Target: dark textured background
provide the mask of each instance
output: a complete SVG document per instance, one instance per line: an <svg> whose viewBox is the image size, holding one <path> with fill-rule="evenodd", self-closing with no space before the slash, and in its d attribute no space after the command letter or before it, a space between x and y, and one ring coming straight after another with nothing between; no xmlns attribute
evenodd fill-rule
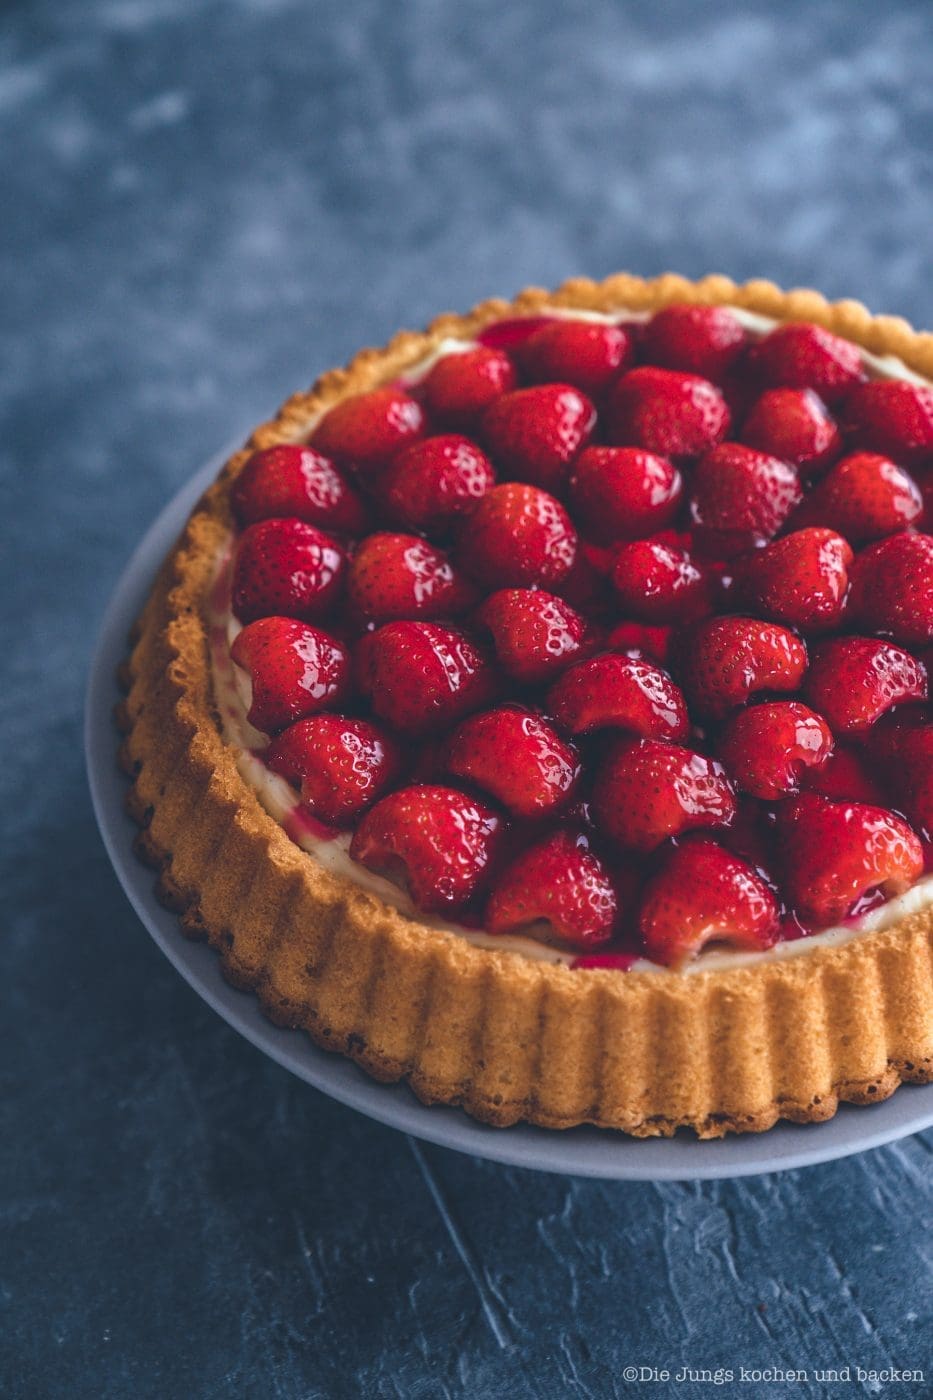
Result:
<svg viewBox="0 0 933 1400"><path fill-rule="evenodd" d="M580 272L726 271L809 285L932 324L933 33L929 3L593 3L240 0L46 0L0 10L0 427L3 663L0 837L4 898L0 1152L0 1393L6 1396L606 1396L626 1393L623 1365L930 1366L930 1135L836 1165L738 1184L611 1186L534 1176L419 1147L325 1100L266 1061L198 1002L149 941L124 902L94 829L81 765L81 691L96 624L122 566L151 517L200 462L321 369L442 309ZM768 1395L861 1393L862 1386L760 1387ZM709 1386L643 1387L693 1398Z"/></svg>

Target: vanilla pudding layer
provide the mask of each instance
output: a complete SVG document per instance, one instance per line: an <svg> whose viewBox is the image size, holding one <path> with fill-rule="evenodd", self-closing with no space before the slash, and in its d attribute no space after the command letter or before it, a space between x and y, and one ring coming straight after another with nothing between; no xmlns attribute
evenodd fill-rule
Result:
<svg viewBox="0 0 933 1400"><path fill-rule="evenodd" d="M351 881L419 923L457 935L480 947L514 952L536 960L570 965L579 954L549 942L549 928L529 929L529 936L494 935L417 911L405 890L349 858L350 832L322 835L316 822L305 814L298 793L285 779L270 770L260 756L270 739L248 723L247 714L252 700L249 675L232 661L229 650L241 626L230 609L230 566L233 538L218 558L216 580L207 606L213 687L225 740L235 752L238 770L266 811L298 846L331 873ZM644 959L635 960L631 970L648 971L666 977L742 967L803 956L816 949L840 946L867 933L888 928L933 903L933 875L928 875L902 893L856 919L800 938L781 942L762 952L740 952L710 945L684 966L674 970ZM900 378L919 385L930 383L894 356L877 356L862 350L864 365L878 378ZM405 373L404 383L417 383L440 357L474 348L476 341L444 338L432 352ZM651 319L652 311L603 313L547 307L546 316L606 323ZM728 308L752 333L765 334L777 324L775 320L735 307ZM306 424L306 433L312 432L316 418Z"/></svg>

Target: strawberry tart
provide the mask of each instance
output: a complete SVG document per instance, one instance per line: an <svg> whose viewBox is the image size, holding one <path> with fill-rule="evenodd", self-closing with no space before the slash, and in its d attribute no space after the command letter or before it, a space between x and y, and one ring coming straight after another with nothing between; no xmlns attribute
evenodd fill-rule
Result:
<svg viewBox="0 0 933 1400"><path fill-rule="evenodd" d="M933 712L933 338L859 306L768 284L619 276L491 302L365 352L292 399L225 465L166 561L133 637L119 718L140 854L158 868L158 887L189 935L209 939L232 983L256 993L268 1015L387 1081L405 1079L423 1101L457 1104L489 1124L598 1125L648 1137L690 1127L703 1138L832 1116L839 1101L868 1104L933 1075Z"/></svg>

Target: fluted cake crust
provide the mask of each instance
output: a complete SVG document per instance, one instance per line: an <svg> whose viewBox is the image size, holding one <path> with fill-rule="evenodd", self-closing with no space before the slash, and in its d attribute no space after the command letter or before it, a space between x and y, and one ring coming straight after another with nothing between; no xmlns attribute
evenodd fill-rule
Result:
<svg viewBox="0 0 933 1400"><path fill-rule="evenodd" d="M553 293L529 289L512 302L489 300L464 316L440 315L425 333L401 332L383 350L363 349L347 368L327 372L308 393L295 395L230 461L202 499L163 567L135 631L118 714L130 812L139 825L137 852L158 869L158 895L178 913L185 933L211 942L231 983L256 993L267 1015L279 1025L304 1028L318 1046L349 1056L378 1080L407 1080L422 1102L456 1104L491 1125L526 1121L557 1129L588 1122L642 1137L668 1135L685 1125L704 1138L766 1129L782 1118L799 1122L829 1119L840 1101L865 1104L888 1097L901 1082L933 1079L933 907L888 929L784 959L681 976L665 971L580 970L475 946L460 937L425 926L322 866L289 839L244 780L222 735L211 682L206 606L218 555L234 527L228 489L252 450L302 438L315 417L342 397L393 379L447 336L470 337L494 319L555 308L651 310L673 301L727 303L778 319L811 319L878 355L894 354L922 375L933 378L933 335L916 333L900 318L873 317L856 301L829 304L814 291L783 292L766 281L738 286L718 275L694 284L672 274L649 282L621 274L600 284L577 278Z"/></svg>

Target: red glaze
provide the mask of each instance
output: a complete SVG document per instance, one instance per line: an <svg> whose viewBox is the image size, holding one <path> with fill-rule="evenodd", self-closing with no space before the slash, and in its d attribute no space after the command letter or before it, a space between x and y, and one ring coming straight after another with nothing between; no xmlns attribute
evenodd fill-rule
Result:
<svg viewBox="0 0 933 1400"><path fill-rule="evenodd" d="M295 517L307 523L340 533L355 534L368 529L368 513L361 497L330 460L308 446L300 444L283 444L255 452L248 460L232 486L231 503L241 526L276 517Z"/></svg>
<svg viewBox="0 0 933 1400"><path fill-rule="evenodd" d="M838 626L843 616L849 584L848 570L854 556L846 539L831 530L816 527L802 529L776 540L749 558L746 564L737 571L736 586L743 601L758 614L806 632L824 632Z"/></svg>
<svg viewBox="0 0 933 1400"><path fill-rule="evenodd" d="M843 440L837 426L820 397L810 389L777 388L767 391L756 400L744 421L741 437L742 442L758 450L788 462L795 466L805 475L817 473L826 468L839 454Z"/></svg>
<svg viewBox="0 0 933 1400"><path fill-rule="evenodd" d="M400 731L414 736L437 733L493 700L498 687L497 677L486 655L462 633L431 622L403 621L388 623L362 640L359 650L358 669L361 689L369 698L373 713Z"/></svg>
<svg viewBox="0 0 933 1400"><path fill-rule="evenodd" d="M734 367L747 342L747 333L736 316L724 307L674 304L656 313L646 325L642 341L642 354L650 363L670 369L698 375L718 382Z"/></svg>
<svg viewBox="0 0 933 1400"><path fill-rule="evenodd" d="M486 908L486 927L493 934L512 934L540 921L548 922L555 936L576 948L586 949L600 946L612 937L619 914L618 894L607 869L582 838L569 831L559 830L533 844L507 866L495 883Z"/></svg>
<svg viewBox="0 0 933 1400"><path fill-rule="evenodd" d="M516 358L527 380L538 384L561 382L572 385L590 396L599 395L634 359L634 345L632 336L625 328L616 325L562 319L551 323L536 331L516 349Z"/></svg>
<svg viewBox="0 0 933 1400"><path fill-rule="evenodd" d="M607 435L612 444L638 446L658 454L678 458L698 455L724 439L730 426L730 413L721 391L706 379L672 370L640 366L622 376L609 394L607 401Z"/></svg>
<svg viewBox="0 0 933 1400"><path fill-rule="evenodd" d="M881 640L854 636L836 638L823 642L813 652L805 686L806 697L826 719L836 735L854 736L864 733L892 707L909 701L926 699L928 687L926 668L919 660L899 647Z"/></svg>
<svg viewBox="0 0 933 1400"><path fill-rule="evenodd" d="M495 472L487 456L468 438L455 433L423 439L400 452L386 469L379 482L380 497L395 517L408 527L430 534L445 535L456 521L472 513L478 502L495 484Z"/></svg>
<svg viewBox="0 0 933 1400"><path fill-rule="evenodd" d="M838 462L798 507L791 522L794 526L821 525L838 531L855 545L900 531L918 521L923 512L923 496L915 481L906 471L879 453L858 452L847 456Z"/></svg>
<svg viewBox="0 0 933 1400"><path fill-rule="evenodd" d="M834 403L862 378L862 354L859 347L815 325L808 323L785 323L775 328L753 347L748 362L762 383L772 387L783 386L800 389L812 389L829 403Z"/></svg>
<svg viewBox="0 0 933 1400"><path fill-rule="evenodd" d="M773 538L800 500L802 493L798 472L790 464L740 444L724 443L702 456L693 475L690 504L692 520L706 549L722 557L730 558L763 544Z"/></svg>
<svg viewBox="0 0 933 1400"><path fill-rule="evenodd" d="M333 610L342 593L346 571L346 554L336 540L310 524L294 518L263 520L248 527L239 537L233 568L232 605L234 614L243 624L265 616L278 615L313 621L323 617Z"/></svg>
<svg viewBox="0 0 933 1400"><path fill-rule="evenodd" d="M496 399L484 413L481 426L483 440L502 477L524 481L551 491L559 491L565 484L571 464L578 453L589 441L596 423L596 410L591 400L570 384L550 383L513 391Z"/></svg>
<svg viewBox="0 0 933 1400"><path fill-rule="evenodd" d="M385 465L397 451L425 433L425 415L420 403L401 389L387 387L352 396L338 403L325 414L312 435L311 443L320 452L339 461L351 463L362 473L368 475Z"/></svg>
<svg viewBox="0 0 933 1400"><path fill-rule="evenodd" d="M280 617L265 617L251 623L238 632L231 649L232 659L249 673L252 684L252 702L247 716L250 723L263 732L272 734L300 718L337 704L345 698L350 688L350 657L344 645L328 634L295 619Z"/></svg>
<svg viewBox="0 0 933 1400"><path fill-rule="evenodd" d="M776 801L798 791L803 770L822 768L830 757L834 746L833 734L825 720L806 706L796 701L777 701L750 706L736 713L727 721L717 745L718 755L739 790L765 801Z"/></svg>
<svg viewBox="0 0 933 1400"><path fill-rule="evenodd" d="M669 837L678 836L692 829L728 826L734 819L736 810L735 795L724 768L718 762L686 748L649 739L617 741L597 771L593 794L593 809L602 829L612 840L628 850L648 852Z"/></svg>
<svg viewBox="0 0 933 1400"><path fill-rule="evenodd" d="M303 802L316 818L332 826L341 827L351 823L396 781L402 766L399 746L385 729L368 720L329 714L319 714L293 724L276 738L264 756L269 767L300 789Z"/></svg>
<svg viewBox="0 0 933 1400"><path fill-rule="evenodd" d="M536 684L546 682L587 651L594 641L593 633L584 617L562 599L544 590L520 589L503 589L489 595L476 614L476 622L489 630L499 667L506 675L522 684Z"/></svg>
<svg viewBox="0 0 933 1400"><path fill-rule="evenodd" d="M865 549L853 564L850 615L852 621L867 630L879 632L906 646L923 645L933 641L933 535L901 533L889 537Z"/></svg>
<svg viewBox="0 0 933 1400"><path fill-rule="evenodd" d="M861 449L885 454L904 466L933 459L933 387L915 385L902 380L874 380L859 385L847 396L842 415L842 423L854 446Z"/></svg>
<svg viewBox="0 0 933 1400"><path fill-rule="evenodd" d="M801 786L804 790L837 800L883 805L886 799L863 750L837 743L831 754L822 766L803 770L801 777Z"/></svg>
<svg viewBox="0 0 933 1400"><path fill-rule="evenodd" d="M501 844L504 823L492 808L453 788L421 784L400 789L382 798L362 819L355 832L349 849L352 858L373 871L396 879L402 873L416 907L428 913L454 913L463 909L487 881L491 864Z"/></svg>
<svg viewBox="0 0 933 1400"><path fill-rule="evenodd" d="M592 446L585 449L577 459L570 482L570 505L584 532L594 542L605 544L636 538L662 529L673 521L679 507L682 491L682 476L668 459L638 448Z"/></svg>
<svg viewBox="0 0 933 1400"><path fill-rule="evenodd" d="M422 386L426 408L436 421L450 427L470 429L493 400L516 387L517 379L512 360L501 350L483 345L466 351L447 355L438 359L424 380Z"/></svg>
<svg viewBox="0 0 933 1400"><path fill-rule="evenodd" d="M622 729L641 737L679 742L687 737L690 728L686 705L682 693L667 673L645 660L611 652L576 663L549 689L546 704L559 726L575 736L606 728Z"/></svg>
<svg viewBox="0 0 933 1400"><path fill-rule="evenodd" d="M888 897L902 892L918 879L924 867L922 844L908 824L887 809L863 804L836 802L809 793L782 803L778 810L778 830L785 889L802 916L824 926L846 918L856 901L867 892L880 887Z"/></svg>
<svg viewBox="0 0 933 1400"><path fill-rule="evenodd" d="M567 579L575 562L578 545L577 534L567 511L554 497L534 486L522 483L506 483L496 487L483 497L460 541L459 558L466 570L488 589L537 586L552 589Z"/></svg>
<svg viewBox="0 0 933 1400"><path fill-rule="evenodd" d="M658 963L680 966L713 940L742 950L760 951L773 945L779 934L779 909L774 894L754 868L711 839L694 837L668 851L659 870L649 880L644 891L638 920L647 955Z"/></svg>
<svg viewBox="0 0 933 1400"><path fill-rule="evenodd" d="M522 818L540 818L554 813L570 801L578 784L581 768L576 747L561 738L550 724L522 707L507 705L469 717L459 725L450 740L446 766L450 773L496 798L512 815Z"/></svg>
<svg viewBox="0 0 933 1400"><path fill-rule="evenodd" d="M709 619L697 625L684 642L681 669L683 684L689 702L699 714L712 719L723 718L731 710L748 702L752 695L761 691L793 692L800 688L807 666L807 651L802 641L783 627L753 618L727 617Z"/></svg>
<svg viewBox="0 0 933 1400"><path fill-rule="evenodd" d="M349 599L361 616L378 623L392 620L454 618L468 611L478 601L475 586L452 562L445 553L418 536L386 533L368 535L350 561L348 576Z"/></svg>

